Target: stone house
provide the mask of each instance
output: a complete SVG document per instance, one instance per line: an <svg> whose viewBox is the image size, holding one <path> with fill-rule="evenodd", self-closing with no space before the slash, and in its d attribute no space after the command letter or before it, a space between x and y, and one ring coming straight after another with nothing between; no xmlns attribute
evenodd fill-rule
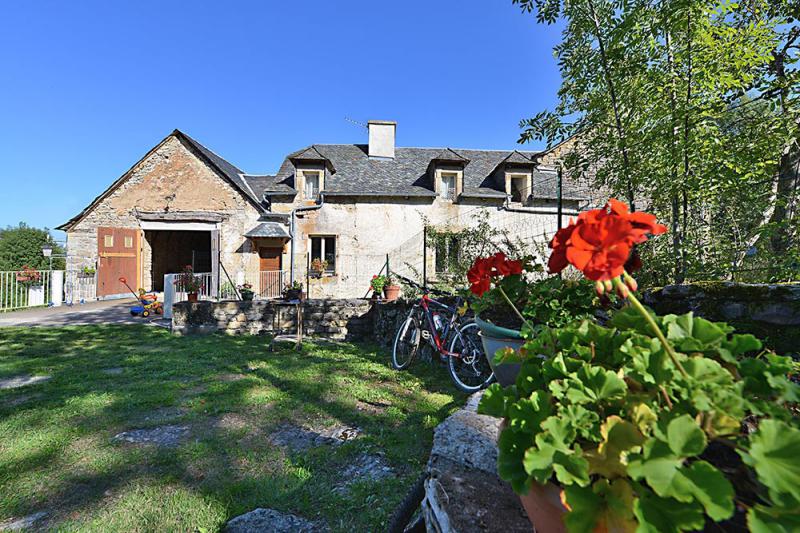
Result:
<svg viewBox="0 0 800 533"><path fill-rule="evenodd" d="M118 278L122 276L146 290L163 290L164 274L177 272L191 263L197 272L211 272L212 292L225 283L252 282L263 296L276 296L290 278L305 282L309 263L316 258L327 262L323 276L314 280L316 297L364 297L370 277L381 270L387 255L421 232L425 222L447 221L485 206L489 217L511 216L555 230L556 222L555 164L565 144L545 152L395 147L395 122L369 121L369 144L312 145L288 155L275 175L254 175L244 172L177 129L167 136L72 219L57 228L67 233L67 270L97 267L97 297L110 297L127 293ZM574 213L583 199L573 184L563 183L561 192L565 211Z"/></svg>

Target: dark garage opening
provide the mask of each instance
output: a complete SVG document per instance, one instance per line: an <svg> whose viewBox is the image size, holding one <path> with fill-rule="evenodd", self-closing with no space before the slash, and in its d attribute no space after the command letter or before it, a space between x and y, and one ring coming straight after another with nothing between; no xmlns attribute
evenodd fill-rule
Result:
<svg viewBox="0 0 800 533"><path fill-rule="evenodd" d="M186 265L191 265L196 273L212 272L211 249L211 232L203 231L145 230L144 235L152 250L151 267L152 284L153 290L164 291L164 274L180 273Z"/></svg>

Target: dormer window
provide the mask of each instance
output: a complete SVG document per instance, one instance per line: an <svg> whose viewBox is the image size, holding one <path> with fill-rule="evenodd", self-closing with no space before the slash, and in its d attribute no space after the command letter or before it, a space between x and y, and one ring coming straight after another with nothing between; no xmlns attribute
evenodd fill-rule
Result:
<svg viewBox="0 0 800 533"><path fill-rule="evenodd" d="M525 203L532 193L531 186L531 174L525 173L506 173L506 193L511 197L511 201L517 203Z"/></svg>
<svg viewBox="0 0 800 533"><path fill-rule="evenodd" d="M455 172L441 172L439 180L439 195L442 199L453 200L456 198L456 190L458 179L458 174Z"/></svg>
<svg viewBox="0 0 800 533"><path fill-rule="evenodd" d="M316 199L319 195L321 187L321 171L315 170L303 170L304 184L304 197L307 199Z"/></svg>

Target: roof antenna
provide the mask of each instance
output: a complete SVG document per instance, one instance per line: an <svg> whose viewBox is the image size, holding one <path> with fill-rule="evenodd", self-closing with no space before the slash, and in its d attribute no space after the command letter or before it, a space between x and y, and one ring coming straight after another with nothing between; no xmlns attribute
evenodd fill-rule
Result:
<svg viewBox="0 0 800 533"><path fill-rule="evenodd" d="M348 117L344 117L344 120L354 125L359 126L365 129L369 129L367 125L361 122L355 120Z"/></svg>

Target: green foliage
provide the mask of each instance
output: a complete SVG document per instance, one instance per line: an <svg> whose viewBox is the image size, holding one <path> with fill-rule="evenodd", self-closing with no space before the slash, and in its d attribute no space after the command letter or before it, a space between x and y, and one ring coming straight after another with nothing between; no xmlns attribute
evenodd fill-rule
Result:
<svg viewBox="0 0 800 533"><path fill-rule="evenodd" d="M565 23L562 40L554 49L562 77L558 105L521 122L521 142L544 140L549 146L578 133L576 149L564 157L565 169L571 176L594 180L598 190L648 209L670 227L670 238L647 244L641 249L646 268L638 281L655 286L685 279L726 279L731 276L742 281L800 279L800 252L796 244L800 235L798 162L800 158L800 80L797 47L800 42L800 6L795 0L757 0L745 2L675 0L620 2L608 0L512 0L544 24Z"/></svg>
<svg viewBox="0 0 800 533"><path fill-rule="evenodd" d="M20 270L25 265L35 269L47 269L50 261L42 255L42 247L46 244L53 246L53 255L64 255L63 248L56 244L48 229L41 229L30 227L21 222L18 226L0 229L0 271ZM64 258L54 257L52 261L53 269L64 269Z"/></svg>
<svg viewBox="0 0 800 533"><path fill-rule="evenodd" d="M653 317L661 332L670 340L683 371L668 356L648 321L631 307L625 307L604 326L586 320L541 333L527 342L523 350L527 355L515 385L504 389L495 384L485 392L478 411L508 420L499 440L498 473L518 492L525 493L532 482L545 483L554 479L563 487L570 510L565 520L569 531L592 531L600 523L638 531L687 531L703 528L706 519L718 522L732 517L736 502L747 498L737 492L737 483L711 448L736 449L742 458L738 472L749 467L763 489L747 517L753 531L790 531L800 520L800 471L796 459L800 454L800 432L789 408L797 400L800 388L787 377L794 368L792 359L761 351L761 343L751 335L738 335L725 323L713 323L690 314ZM758 430L750 435L741 429L744 418L760 417Z"/></svg>
<svg viewBox="0 0 800 533"><path fill-rule="evenodd" d="M380 275L374 275L370 282L370 286L375 294L382 294L383 289L387 284L388 280L387 276L382 274Z"/></svg>

